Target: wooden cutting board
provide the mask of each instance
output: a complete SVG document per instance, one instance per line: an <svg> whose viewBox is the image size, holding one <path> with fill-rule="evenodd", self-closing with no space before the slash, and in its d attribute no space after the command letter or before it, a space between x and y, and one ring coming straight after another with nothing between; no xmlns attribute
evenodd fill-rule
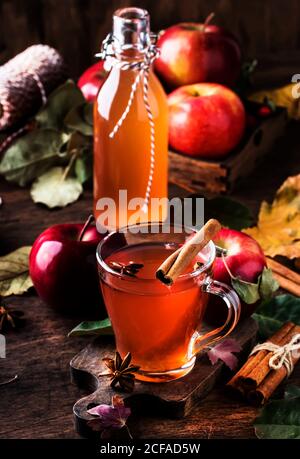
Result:
<svg viewBox="0 0 300 459"><path fill-rule="evenodd" d="M224 365L221 361L212 366L204 352L197 359L194 369L189 374L182 378L168 383L143 383L136 380L135 389L131 394L122 392L121 395L134 412L141 412L145 414L153 414L173 418L181 418L190 413L195 405L199 403L212 389L223 373ZM116 393L110 386L108 377L96 377L100 373L107 370L102 361L103 357L113 357L115 350L114 342L112 337L102 337L94 340L70 361L71 380L80 388L91 393L87 396L82 398L75 403L73 410L76 428L80 435L89 436L91 432L86 422L93 417L86 412L90 408L99 404L110 404L112 395ZM243 350L238 357L241 363L246 357L250 349L254 345L257 332L257 323L250 317L242 322L231 335L241 346Z"/></svg>

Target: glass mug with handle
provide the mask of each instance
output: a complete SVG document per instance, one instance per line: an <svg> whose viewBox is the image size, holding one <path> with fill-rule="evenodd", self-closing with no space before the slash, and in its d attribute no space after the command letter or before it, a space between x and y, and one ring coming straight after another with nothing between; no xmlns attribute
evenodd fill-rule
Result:
<svg viewBox="0 0 300 459"><path fill-rule="evenodd" d="M207 244L184 273L170 286L166 286L156 278L156 270L167 257L184 243L194 230L177 225L166 226L161 223L146 223L120 229L110 234L97 246L97 258L101 289L106 307L115 335L117 349L123 358L129 351L132 356L132 362L140 368L135 377L140 380L155 382L169 381L183 376L193 369L198 352L206 346L227 335L236 327L240 314L240 304L238 295L228 286L211 279L211 268L216 256L216 250L212 240ZM209 294L217 295L223 299L226 304L228 312L224 325L208 332L204 328L203 318L207 307Z"/></svg>

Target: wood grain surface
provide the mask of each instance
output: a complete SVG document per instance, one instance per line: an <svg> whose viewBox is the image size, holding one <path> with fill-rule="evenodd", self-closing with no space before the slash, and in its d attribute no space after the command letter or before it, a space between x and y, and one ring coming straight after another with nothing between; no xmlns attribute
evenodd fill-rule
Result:
<svg viewBox="0 0 300 459"><path fill-rule="evenodd" d="M75 401L85 394L70 383L69 360L89 342L83 338L67 338L67 333L81 319L63 317L45 306L33 292L25 296L8 298L5 303L9 306L23 310L26 317L26 325L17 332L11 331L6 334L7 342L7 359L0 359L0 382L17 373L20 379L8 386L0 386L0 438L76 438L73 422L72 407ZM155 417L131 419L130 426L135 436L146 438L254 438L253 422L258 410L225 396L221 385L205 399L199 408L186 418L179 420L159 419ZM20 246L31 244L40 232L50 225L61 222L85 220L92 208L92 193L88 190L78 202L64 209L51 211L41 206L34 205L30 198L28 189L21 189L0 180L0 195L3 199L3 204L0 208L0 254L2 255ZM256 213L262 199L270 200L274 192L288 175L300 173L299 151L300 147L299 124L292 124L289 129L285 138L278 143L270 159L266 162L249 178L245 180L233 196L246 204ZM300 384L300 367L298 366L289 381L294 384ZM171 186L170 196L185 194L179 189Z"/></svg>
<svg viewBox="0 0 300 459"><path fill-rule="evenodd" d="M167 383L146 384L136 380L133 393L121 393L126 405L131 407L133 413L139 413L144 416L152 415L167 418L183 418L193 413L196 407L202 403L204 398L210 393L219 381L225 377L226 369L224 363L220 361L212 366L205 352L199 355L191 372L183 378ZM87 422L94 418L86 412L92 406L96 406L102 403L111 404L111 398L116 392L110 386L109 378L97 376L106 372L107 368L102 359L107 357L114 358L115 352L115 344L113 338L101 337L93 341L70 361L70 365L72 381L80 387L88 391L93 389L91 394L78 400L75 404L73 410L76 421L77 432L86 437L88 431ZM238 325L230 336L238 342L242 350L239 354L240 366L244 362L255 343L258 327L255 319L249 318Z"/></svg>

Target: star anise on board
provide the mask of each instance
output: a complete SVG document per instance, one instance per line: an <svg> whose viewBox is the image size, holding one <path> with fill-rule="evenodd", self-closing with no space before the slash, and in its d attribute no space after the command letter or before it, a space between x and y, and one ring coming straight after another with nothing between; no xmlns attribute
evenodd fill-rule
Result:
<svg viewBox="0 0 300 459"><path fill-rule="evenodd" d="M105 364L109 370L109 374L105 373L100 374L100 376L104 376L109 375L111 379L111 387L115 388L118 383L121 389L128 392L132 392L134 387L135 379L135 373L139 370L140 366L131 365L131 361L132 357L130 351L122 361L122 359L118 351L116 351L114 358L104 358L102 359Z"/></svg>
<svg viewBox="0 0 300 459"><path fill-rule="evenodd" d="M115 262L113 261L109 263L110 267L111 267L117 272L134 278L139 271L144 265L140 263L130 262L127 264L119 262Z"/></svg>
<svg viewBox="0 0 300 459"><path fill-rule="evenodd" d="M15 329L21 324L24 313L22 311L16 310L9 310L5 307L4 306L0 306L0 332L1 332L8 327Z"/></svg>

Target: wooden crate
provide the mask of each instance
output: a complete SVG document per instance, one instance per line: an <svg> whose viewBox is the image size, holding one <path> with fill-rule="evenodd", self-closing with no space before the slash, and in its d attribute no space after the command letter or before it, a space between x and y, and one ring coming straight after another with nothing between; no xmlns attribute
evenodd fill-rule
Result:
<svg viewBox="0 0 300 459"><path fill-rule="evenodd" d="M257 127L252 132L247 135L239 149L233 152L225 159L217 161L192 158L174 151L169 151L169 181L191 192L206 192L209 194L225 194L231 192L238 184L241 179L250 175L264 157L271 152L273 146L279 137L283 135L288 121L286 110L282 108L277 108L275 112L267 118L263 119Z"/></svg>

